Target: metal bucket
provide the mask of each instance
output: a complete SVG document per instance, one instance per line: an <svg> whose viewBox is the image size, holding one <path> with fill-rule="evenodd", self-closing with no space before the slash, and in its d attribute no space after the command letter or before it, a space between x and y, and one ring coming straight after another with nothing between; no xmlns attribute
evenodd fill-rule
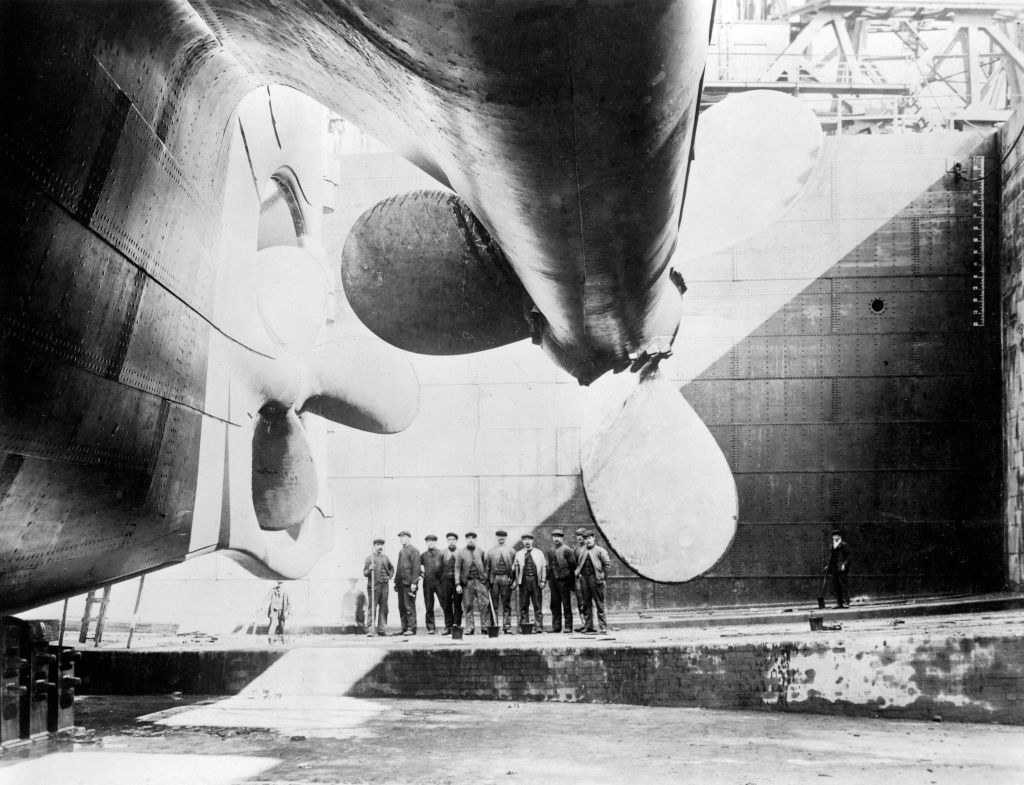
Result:
<svg viewBox="0 0 1024 785"><path fill-rule="evenodd" d="M532 634L534 631L534 623L525 623L521 625L520 634Z"/></svg>
<svg viewBox="0 0 1024 785"><path fill-rule="evenodd" d="M488 637L493 638L498 638L500 629L498 626L488 626L487 631Z"/></svg>
<svg viewBox="0 0 1024 785"><path fill-rule="evenodd" d="M811 631L823 631L824 627L824 619L820 616L812 615L808 618L810 626Z"/></svg>
<svg viewBox="0 0 1024 785"><path fill-rule="evenodd" d="M451 629L451 638L454 640L459 640L463 639L463 628L460 626L453 626Z"/></svg>

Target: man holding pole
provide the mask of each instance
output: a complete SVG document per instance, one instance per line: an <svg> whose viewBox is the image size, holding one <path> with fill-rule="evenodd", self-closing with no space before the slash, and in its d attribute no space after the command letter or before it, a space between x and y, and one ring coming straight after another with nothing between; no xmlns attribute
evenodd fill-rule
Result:
<svg viewBox="0 0 1024 785"><path fill-rule="evenodd" d="M373 541L373 550L364 563L363 575L368 578L367 589L367 595L369 599L370 611L367 632L369 636L386 634L388 615L388 584L394 573L393 565L387 556L383 554L384 539L378 538Z"/></svg>

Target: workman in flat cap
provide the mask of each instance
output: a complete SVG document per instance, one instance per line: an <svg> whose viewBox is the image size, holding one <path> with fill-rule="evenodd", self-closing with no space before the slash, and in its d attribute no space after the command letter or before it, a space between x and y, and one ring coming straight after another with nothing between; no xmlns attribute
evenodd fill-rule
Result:
<svg viewBox="0 0 1024 785"><path fill-rule="evenodd" d="M551 631L571 633L573 629L572 599L574 591L576 559L573 549L564 544L564 532L560 529L555 529L551 532L554 545L547 551L548 573L548 582L550 593Z"/></svg>
<svg viewBox="0 0 1024 785"><path fill-rule="evenodd" d="M365 560L363 573L367 580L367 593L370 603L370 618L367 627L367 635L385 635L388 621L388 584L394 573L394 567L390 560L383 552L385 541L381 538L375 538L373 542L373 549L370 555Z"/></svg>
<svg viewBox="0 0 1024 785"><path fill-rule="evenodd" d="M455 565L456 592L462 597L463 621L466 636L474 634L474 610L479 616L481 632L493 623L488 596L487 580L488 570L487 557L476 544L477 536L473 531L465 533L466 546L457 554Z"/></svg>
<svg viewBox="0 0 1024 785"><path fill-rule="evenodd" d="M502 614L502 631L506 634L511 633L511 600L513 584L513 567L516 554L512 546L506 543L507 537L507 531L500 529L495 532L497 544L488 551L487 556L489 567L488 579L494 611Z"/></svg>
<svg viewBox="0 0 1024 785"><path fill-rule="evenodd" d="M453 532L448 532L446 536L447 546L442 552L442 573L440 587L440 595L442 608L444 616L444 625L443 635L450 635L452 626L462 626L462 605L461 596L456 592L455 569L459 536Z"/></svg>
<svg viewBox="0 0 1024 785"><path fill-rule="evenodd" d="M547 561L540 549L534 548L534 536L527 532L521 536L523 547L515 556L514 569L514 580L519 593L519 631L523 632L523 626L529 621L529 606L533 605L534 633L543 633L542 597L547 575Z"/></svg>
<svg viewBox="0 0 1024 785"><path fill-rule="evenodd" d="M577 564L578 564L585 549L585 535L588 530L584 527L579 527L574 531L575 541L575 545L573 551ZM574 592L577 610L581 625L576 631L582 631L584 618L583 607L583 597L580 583L579 576L575 574L574 581Z"/></svg>
<svg viewBox="0 0 1024 785"><path fill-rule="evenodd" d="M606 578L611 566L610 556L603 547L596 545L594 532L587 530L584 547L576 567L575 573L580 580L580 586L583 597L585 622L583 632L590 633L598 632L594 626L594 611L596 607L600 633L608 630L604 607Z"/></svg>
<svg viewBox="0 0 1024 785"><path fill-rule="evenodd" d="M437 535L430 534L425 537L426 550L420 557L423 585L422 595L425 607L425 623L428 635L436 635L435 618L435 601L441 598L441 588L443 565L443 553L437 548Z"/></svg>
<svg viewBox="0 0 1024 785"><path fill-rule="evenodd" d="M415 635L417 623L415 598L418 590L421 570L420 553L411 543L411 533L403 530L398 534L401 546L396 562L395 579L395 588L399 601L399 609L402 628L402 635L409 636Z"/></svg>

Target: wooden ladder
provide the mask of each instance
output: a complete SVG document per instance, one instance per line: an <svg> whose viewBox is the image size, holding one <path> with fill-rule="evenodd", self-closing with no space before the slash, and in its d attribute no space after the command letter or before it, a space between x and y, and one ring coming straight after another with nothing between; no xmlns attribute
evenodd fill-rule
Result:
<svg viewBox="0 0 1024 785"><path fill-rule="evenodd" d="M94 645L98 647L102 640L104 626L111 590L111 585L105 585L103 589L102 598L96 598L96 590L90 590L87 595L81 625L79 639L80 644L85 644L88 639L90 623L96 621L94 636ZM93 606L98 603L100 607L98 615L92 617Z"/></svg>

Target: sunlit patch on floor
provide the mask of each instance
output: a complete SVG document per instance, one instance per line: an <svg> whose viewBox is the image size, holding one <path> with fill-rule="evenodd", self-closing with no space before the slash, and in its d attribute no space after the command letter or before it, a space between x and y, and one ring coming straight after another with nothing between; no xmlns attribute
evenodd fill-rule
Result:
<svg viewBox="0 0 1024 785"><path fill-rule="evenodd" d="M92 751L81 753L57 753L19 763L0 770L0 785L24 785L28 783L60 782L64 785L180 785L185 782L194 785L225 785L238 782L265 772L280 762L275 758L240 756L173 754L149 754Z"/></svg>
<svg viewBox="0 0 1024 785"><path fill-rule="evenodd" d="M367 647L342 649L314 648L291 650L235 696L186 711L148 715L138 719L168 726L185 727L255 728L273 730L285 735L301 735L322 738L372 737L367 724L388 710L376 701L347 697L350 688L383 660L387 650Z"/></svg>

